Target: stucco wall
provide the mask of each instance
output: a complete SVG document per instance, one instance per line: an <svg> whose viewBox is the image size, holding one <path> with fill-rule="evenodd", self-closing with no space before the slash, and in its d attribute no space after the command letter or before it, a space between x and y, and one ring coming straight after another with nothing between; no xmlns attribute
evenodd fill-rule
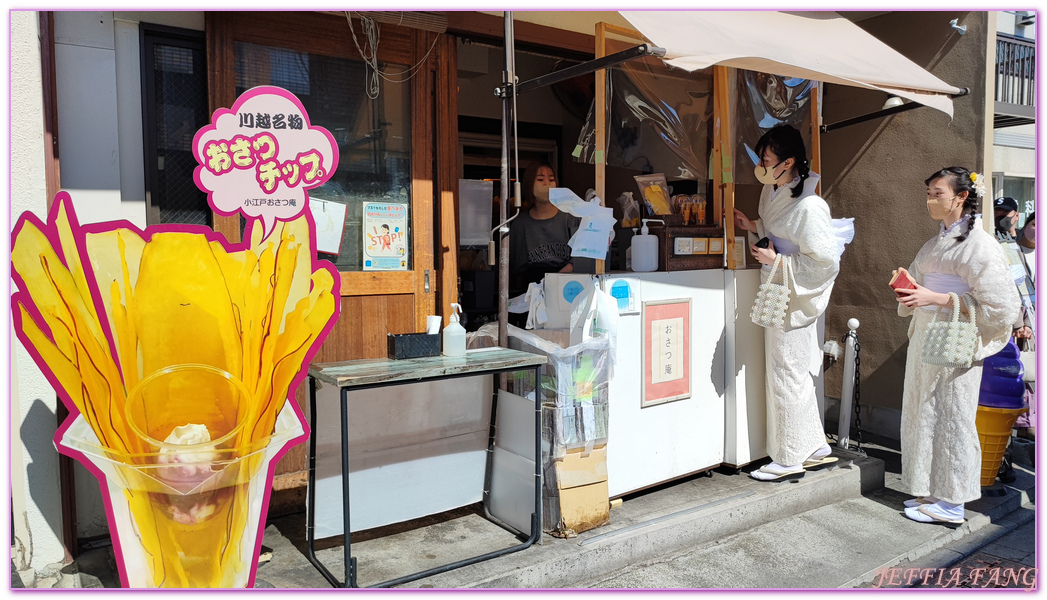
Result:
<svg viewBox="0 0 1047 600"><path fill-rule="evenodd" d="M907 319L896 317L896 301L887 286L893 268L909 265L921 246L938 230L938 223L930 219L925 208L925 178L944 166L961 165L980 172L987 147L985 138L987 13L958 11L916 12L898 11L856 23L944 81L959 87L970 87L970 95L954 100L954 119L927 107L886 118L833 131L822 136L824 193L835 217L855 216L856 237L845 253L828 312L827 339L839 339L846 331L846 321L853 317L861 321L861 403L886 409L900 409L907 344ZM825 124L878 110L887 98L883 93L830 85L825 92L824 119ZM842 364L827 371L826 395L838 396L841 384ZM961 37L947 24L955 17L968 29ZM897 430L876 432L896 438Z"/></svg>
<svg viewBox="0 0 1047 600"><path fill-rule="evenodd" d="M12 328L11 345L11 486L14 539L12 558L17 569L40 568L63 560L61 498L58 473L58 456L52 442L57 426L57 397L27 352L15 337ZM44 168L44 147L42 79L38 14L34 11L11 11L11 115L19 115L11 120L11 206L12 224L17 216L28 210L45 219L47 201Z"/></svg>

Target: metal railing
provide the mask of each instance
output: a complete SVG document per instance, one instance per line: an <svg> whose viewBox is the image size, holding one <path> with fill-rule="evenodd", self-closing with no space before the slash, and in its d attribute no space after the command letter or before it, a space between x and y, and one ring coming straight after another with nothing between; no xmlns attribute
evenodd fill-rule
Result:
<svg viewBox="0 0 1047 600"><path fill-rule="evenodd" d="M995 101L1026 106L1035 106L1035 41L998 33L996 49L996 68Z"/></svg>

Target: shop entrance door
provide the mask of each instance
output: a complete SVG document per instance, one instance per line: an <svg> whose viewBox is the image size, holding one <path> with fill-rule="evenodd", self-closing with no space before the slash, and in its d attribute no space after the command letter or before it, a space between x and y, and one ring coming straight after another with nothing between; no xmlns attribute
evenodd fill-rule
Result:
<svg viewBox="0 0 1047 600"><path fill-rule="evenodd" d="M454 153L440 153L442 136L436 136L446 69L436 68L446 49L436 34L384 24L381 28L375 64L364 63L357 42L367 55L371 50L355 17L351 27L345 16L317 13L208 13L208 53L213 64L212 107L230 106L238 95L257 85L276 85L289 90L303 102L312 123L327 128L339 143L339 168L327 184L310 192L311 197L344 206L346 217L339 253L319 255L335 264L341 272L342 316L317 357L318 362L384 356L386 334L423 331L426 315L443 313L437 290L451 292L436 271L436 247L456 245L437 238L447 235L447 223L436 229L443 193L454 188L439 175L445 163L455 161ZM371 202L405 207L407 214L403 260L391 267L370 265L364 236L383 224L369 220L364 208ZM215 217L216 227L229 235L239 235L237 221Z"/></svg>
<svg viewBox="0 0 1047 600"><path fill-rule="evenodd" d="M455 164L456 133L446 124L457 109L450 92L454 75L454 45L447 35L383 24L378 39L367 39L357 18L349 22L344 13L292 12L209 12L206 16L211 111L232 105L240 94L259 85L275 85L291 91L302 102L312 123L330 130L339 148L339 166L330 181L310 192L310 198L324 201L346 215L341 244L336 253L318 255L336 265L340 273L342 302L339 320L314 358L315 363L386 356L386 334L424 331L427 315L446 314L449 303L457 301L457 274L454 197L457 184ZM391 224L390 234L403 227L403 264L370 266L364 235L385 224L370 217L366 209L371 203L404 207L408 218ZM278 475L304 468L304 447L294 448L277 468ZM231 239L240 239L241 219L215 216L215 228ZM372 44L378 46L374 63L360 57L372 53ZM297 391L300 404L305 406L305 386Z"/></svg>

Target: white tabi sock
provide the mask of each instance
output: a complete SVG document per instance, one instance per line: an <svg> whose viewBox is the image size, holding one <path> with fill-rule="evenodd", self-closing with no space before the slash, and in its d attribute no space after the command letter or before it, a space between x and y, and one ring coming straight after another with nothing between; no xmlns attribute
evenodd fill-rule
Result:
<svg viewBox="0 0 1047 600"><path fill-rule="evenodd" d="M819 460L831 454L832 450L830 446L826 443L823 443L823 445L813 453L807 460Z"/></svg>

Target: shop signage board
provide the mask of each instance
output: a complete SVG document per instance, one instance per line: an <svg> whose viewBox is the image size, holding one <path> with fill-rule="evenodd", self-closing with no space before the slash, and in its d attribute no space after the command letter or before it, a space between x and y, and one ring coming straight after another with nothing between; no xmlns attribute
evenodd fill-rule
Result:
<svg viewBox="0 0 1047 600"><path fill-rule="evenodd" d="M408 271L409 257L407 233L408 213L406 204L371 202L364 204L362 225L364 254L363 270L400 271Z"/></svg>
<svg viewBox="0 0 1047 600"><path fill-rule="evenodd" d="M230 109L219 109L213 114L212 124L198 130L193 142L198 165L193 175L198 187L208 193L208 201L218 214L227 217L241 212L247 219L262 218L266 235L271 232L277 220L291 220L306 210L309 190L323 185L335 172L339 158L337 145L331 133L324 128L311 125L305 109L296 96L284 89L273 86L258 86L242 94Z"/></svg>
<svg viewBox="0 0 1047 600"><path fill-rule="evenodd" d="M690 298L643 302L642 336L644 371L641 399L641 407L647 407L667 402L685 399L691 397L690 374Z"/></svg>

